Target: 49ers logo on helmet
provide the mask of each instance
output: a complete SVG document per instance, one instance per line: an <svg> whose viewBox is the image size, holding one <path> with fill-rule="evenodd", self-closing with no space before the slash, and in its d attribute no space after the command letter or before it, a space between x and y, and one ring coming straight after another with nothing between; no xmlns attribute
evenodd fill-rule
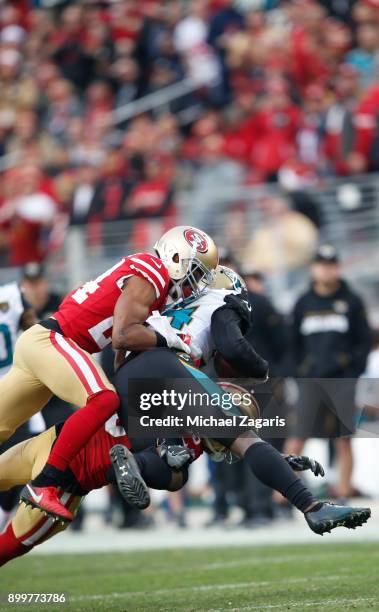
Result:
<svg viewBox="0 0 379 612"><path fill-rule="evenodd" d="M191 246L196 247L197 252L204 253L208 251L208 245L206 239L200 232L196 230L191 228L192 229L187 229L184 233L184 237Z"/></svg>

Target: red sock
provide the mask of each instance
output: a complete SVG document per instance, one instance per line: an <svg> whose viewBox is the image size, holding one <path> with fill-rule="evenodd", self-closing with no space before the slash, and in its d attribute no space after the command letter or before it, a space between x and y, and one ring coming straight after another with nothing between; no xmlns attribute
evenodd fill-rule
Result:
<svg viewBox="0 0 379 612"><path fill-rule="evenodd" d="M59 470L64 471L77 454L100 428L107 420L110 416L116 412L119 406L119 399L116 393L110 390L106 390L98 393L90 397L86 405L78 410L68 418L55 442L47 461L48 464L53 466Z"/></svg>
<svg viewBox="0 0 379 612"><path fill-rule="evenodd" d="M11 560L28 552L32 547L24 546L16 536L15 536L12 525L10 522L7 527L0 535L0 567L6 563Z"/></svg>

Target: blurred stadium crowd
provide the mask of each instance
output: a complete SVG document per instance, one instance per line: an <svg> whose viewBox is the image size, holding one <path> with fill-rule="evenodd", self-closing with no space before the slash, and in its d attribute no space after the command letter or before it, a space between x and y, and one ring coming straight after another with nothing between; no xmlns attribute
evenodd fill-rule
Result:
<svg viewBox="0 0 379 612"><path fill-rule="evenodd" d="M0 1L0 264L15 265L44 260L62 244L68 224L85 224L94 241L103 222L130 218L143 233L148 218L164 220L175 217L176 190L183 186L201 190L218 185L248 185L278 181L291 188L316 185L327 176L354 175L379 169L379 4L377 0L318 1L314 0L169 0L144 0L63 2L51 0ZM178 84L178 95L166 102L154 99L150 112L133 111L127 120L124 113L129 104ZM200 197L194 204L192 224L209 203Z"/></svg>

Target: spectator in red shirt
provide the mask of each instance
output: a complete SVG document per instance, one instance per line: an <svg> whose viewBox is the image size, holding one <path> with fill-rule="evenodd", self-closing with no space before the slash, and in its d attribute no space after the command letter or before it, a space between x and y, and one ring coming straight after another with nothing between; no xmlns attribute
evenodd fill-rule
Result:
<svg viewBox="0 0 379 612"><path fill-rule="evenodd" d="M142 180L133 187L123 209L125 217L134 221L132 226L130 239L133 246L132 250L140 251L145 249L156 240L156 238L175 224L175 208L174 193L172 182L175 171L175 160L169 155L153 154L145 159ZM154 219L154 224L148 222Z"/></svg>
<svg viewBox="0 0 379 612"><path fill-rule="evenodd" d="M0 223L7 240L9 251L9 264L14 265L22 265L30 261L43 261L50 250L49 240L57 215L58 208L57 203L49 192L48 185L44 180L40 170L35 166L26 166L18 169L11 180L17 180L17 192L5 200L1 209Z"/></svg>
<svg viewBox="0 0 379 612"><path fill-rule="evenodd" d="M250 154L251 164L261 171L267 180L275 180L278 171L282 165L296 154L296 137L300 119L300 109L290 100L288 83L283 79L273 79L267 81L265 89L265 98L262 110L256 113L254 120L254 138Z"/></svg>
<svg viewBox="0 0 379 612"><path fill-rule="evenodd" d="M360 173L379 168L379 121L378 117L379 101L379 83L375 83L365 94L362 98L355 111L353 117L353 125L355 129L355 142L353 150L347 161L348 170L351 174Z"/></svg>
<svg viewBox="0 0 379 612"><path fill-rule="evenodd" d="M106 158L102 167L102 176L96 183L93 196L88 215L90 222L116 221L123 217L123 208L127 198L134 184L126 171L126 166L124 157L120 148L109 149Z"/></svg>
<svg viewBox="0 0 379 612"><path fill-rule="evenodd" d="M325 79L329 73L329 69L325 61L322 56L323 51L322 40L323 31L326 15L326 10L313 0L297 0L286 4L285 10L289 19L290 31L290 52L289 71L299 91L303 91L308 84Z"/></svg>

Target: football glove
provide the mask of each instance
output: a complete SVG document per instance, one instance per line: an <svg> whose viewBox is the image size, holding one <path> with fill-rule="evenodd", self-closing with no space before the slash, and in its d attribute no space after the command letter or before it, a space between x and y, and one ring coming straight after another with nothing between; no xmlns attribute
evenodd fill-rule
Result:
<svg viewBox="0 0 379 612"><path fill-rule="evenodd" d="M306 456L286 455L285 458L287 462L294 471L304 471L308 470L312 471L315 476L319 476L324 477L325 474L323 466L317 461L313 459Z"/></svg>
<svg viewBox="0 0 379 612"><path fill-rule="evenodd" d="M167 343L167 347L189 354L192 352L188 344L185 343L177 332L171 326L168 318L160 315L159 311L153 311L152 315L147 319L147 324L151 327L162 336L163 336Z"/></svg>
<svg viewBox="0 0 379 612"><path fill-rule="evenodd" d="M163 442L160 446L160 457L164 459L169 466L175 470L179 470L188 465L193 461L194 457L194 451L191 449L181 445L168 445Z"/></svg>

